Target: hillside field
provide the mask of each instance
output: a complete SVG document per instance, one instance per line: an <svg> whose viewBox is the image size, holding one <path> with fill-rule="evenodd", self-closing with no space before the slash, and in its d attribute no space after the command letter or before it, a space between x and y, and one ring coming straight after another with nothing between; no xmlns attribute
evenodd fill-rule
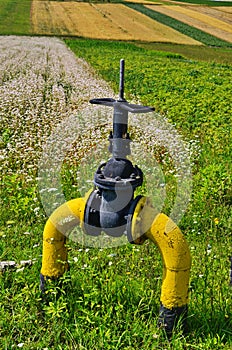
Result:
<svg viewBox="0 0 232 350"><path fill-rule="evenodd" d="M172 28L144 15L140 12L128 7L121 3L114 4L94 3L67 1L47 1L33 0L31 11L32 31L34 34L67 35L89 38L119 40L126 40L154 42L170 42L178 44L200 45L200 42ZM179 5L160 5L156 3L153 5L145 2L146 6L151 9L167 15L197 29L207 33L227 42L232 44L232 21L229 7L216 8L197 6L191 6L183 4Z"/></svg>
<svg viewBox="0 0 232 350"><path fill-rule="evenodd" d="M32 26L34 34L48 34L71 35L88 38L102 39L143 41L152 42L171 42L180 44L199 45L202 43L188 37L183 34L150 18L140 13L121 4L101 4L74 2L37 1L36 1L32 2Z"/></svg>
<svg viewBox="0 0 232 350"><path fill-rule="evenodd" d="M232 18L231 9L227 7L222 9L218 7L216 8L198 6L178 5L174 5L170 6L166 5L145 5L149 8L159 12L165 14L182 22L192 26L205 32L232 43Z"/></svg>

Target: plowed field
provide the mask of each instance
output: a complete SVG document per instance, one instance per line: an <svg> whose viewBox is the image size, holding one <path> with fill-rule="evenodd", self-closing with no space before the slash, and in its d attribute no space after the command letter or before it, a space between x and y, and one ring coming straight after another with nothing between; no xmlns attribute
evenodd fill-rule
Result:
<svg viewBox="0 0 232 350"><path fill-rule="evenodd" d="M201 6L169 5L146 5L146 7L164 14L174 18L182 22L192 26L203 31L221 39L232 43L232 24L231 7L216 8L206 7Z"/></svg>
<svg viewBox="0 0 232 350"><path fill-rule="evenodd" d="M81 37L101 39L132 40L155 42L169 42L181 44L201 45L201 43L167 26L155 21L148 17L140 13L121 4L97 4L72 2L42 1L35 0L32 4L31 14L33 31L36 34L73 35Z"/></svg>

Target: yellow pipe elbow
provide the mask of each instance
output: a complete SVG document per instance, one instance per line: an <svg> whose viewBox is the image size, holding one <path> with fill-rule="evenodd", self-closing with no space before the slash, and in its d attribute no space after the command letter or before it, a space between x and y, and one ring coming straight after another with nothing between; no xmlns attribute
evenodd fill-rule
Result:
<svg viewBox="0 0 232 350"><path fill-rule="evenodd" d="M47 221L44 229L43 238L43 249L42 264L41 275L45 277L56 278L60 276L66 271L68 270L67 253L67 249L65 245L66 241L66 236L64 235L81 223L83 222L85 205L86 203L86 198L79 198L68 201L55 210L52 214Z"/></svg>
<svg viewBox="0 0 232 350"><path fill-rule="evenodd" d="M185 306L188 302L188 295L191 261L190 251L186 240L178 226L167 216L164 214L158 214L155 218L150 229L146 232L145 236L153 241L158 247L161 253L163 261L163 277L161 293L161 304L168 309Z"/></svg>
<svg viewBox="0 0 232 350"><path fill-rule="evenodd" d="M188 301L189 278L190 276L191 258L189 248L186 240L178 226L167 216L161 213L157 214L150 201L149 198L141 197L136 206L133 215L131 229L131 233L134 244L141 244L148 238L157 245L162 256L163 264L163 276L161 292L161 302L164 307L170 310L174 308L178 308L187 305Z"/></svg>

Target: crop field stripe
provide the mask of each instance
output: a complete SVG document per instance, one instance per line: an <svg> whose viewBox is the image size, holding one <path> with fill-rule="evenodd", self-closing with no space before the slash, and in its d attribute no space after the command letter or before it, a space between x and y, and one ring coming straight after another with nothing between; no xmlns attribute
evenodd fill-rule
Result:
<svg viewBox="0 0 232 350"><path fill-rule="evenodd" d="M159 12L142 5L143 4L137 4L127 3L126 5L138 11L143 13L149 17L153 18L153 19L169 26L186 35L190 36L190 37L203 43L204 44L211 46L226 47L232 47L232 44L224 40L220 39L201 30L193 27L183 22L172 17ZM156 8L156 6L153 7Z"/></svg>
<svg viewBox="0 0 232 350"><path fill-rule="evenodd" d="M63 10L63 17L67 17L67 13L70 17L65 19L66 26L63 30L59 29L61 35L70 33L77 35L91 38L106 39L130 40L159 41L165 42L172 41L176 43L189 44L195 45L200 43L196 42L166 26L159 23L155 24L153 20L147 20L147 17L121 5L107 4L108 5L100 4L75 3L70 5L70 3L44 2L42 3L37 1L36 3L38 7L33 9L40 17L39 23L46 22L43 26L45 32L52 33L56 31L56 27L62 28L64 24L54 23L53 16L59 21ZM50 13L51 19L52 20L46 19L46 14L48 17ZM48 23L52 23L52 28L48 28ZM75 24L73 28L69 28L71 24ZM137 23L136 28L134 24L135 20ZM37 23L38 31L40 29ZM34 27L36 33L36 24ZM35 14L35 22L37 17ZM42 7L40 10L40 3Z"/></svg>
<svg viewBox="0 0 232 350"><path fill-rule="evenodd" d="M182 13L180 14L185 14L190 17L198 20L204 23L209 24L214 27L220 29L221 29L230 33L232 33L232 21L231 19L230 23L226 23L222 20L218 18L214 15L210 13L210 8L201 7L196 8L197 7L192 6L190 9L190 7L178 6L172 6L173 10ZM166 4L164 7L167 8ZM202 12L201 8L204 10Z"/></svg>
<svg viewBox="0 0 232 350"><path fill-rule="evenodd" d="M169 9L172 11L176 11L176 12L181 14L182 15L180 16L185 15L190 18L190 22L193 19L197 19L198 21L218 29L221 29L230 33L232 33L232 25L224 22L223 21L216 18L209 14L200 13L197 8L195 10L194 6L190 8L182 6L168 6L164 5L162 6L157 6L155 7L159 9L162 8Z"/></svg>
<svg viewBox="0 0 232 350"><path fill-rule="evenodd" d="M213 17L223 21L231 25L232 27L232 17L230 12L228 11L224 11L219 7L215 7L217 8L206 6L208 7L202 6L195 6L190 8L194 8L193 9L204 14L207 14ZM230 8L226 7L224 8L230 10L228 9ZM232 9L231 10L232 12Z"/></svg>
<svg viewBox="0 0 232 350"><path fill-rule="evenodd" d="M177 31L150 18L149 18L143 14L136 11L121 4L97 4L93 6L95 6L97 10L101 12L104 17L109 18L109 21L116 25L117 27L121 28L123 32L128 33L131 37L132 40L153 41L167 42L182 43L196 45L200 45L200 43L187 37L187 36L177 32Z"/></svg>
<svg viewBox="0 0 232 350"><path fill-rule="evenodd" d="M43 34L72 35L98 39L125 40L129 40L153 42L172 42L177 44L196 45L201 45L201 43L190 37L173 29L166 25L156 21L137 11L122 4L98 4L79 2L81 3L71 2L39 1L34 1L32 9L32 19L33 29L35 34Z"/></svg>
<svg viewBox="0 0 232 350"><path fill-rule="evenodd" d="M34 16L39 18L38 23L44 23L45 32L57 32L57 34L68 34L80 36L85 36L91 38L99 38L108 37L109 35L107 30L108 26L108 20L102 17L102 16L91 4L87 3L53 2L44 1L43 3L40 1L35 1L36 5L36 8L34 8ZM116 35L120 36L121 32L119 29L111 25L111 30L112 36ZM35 27L35 32L41 30L39 26ZM49 29L49 24L53 26ZM64 22L64 26L63 27L62 22Z"/></svg>
<svg viewBox="0 0 232 350"><path fill-rule="evenodd" d="M183 7L179 6L156 6L148 5L147 8L151 9L155 9L156 11L169 16L186 24L203 31L220 39L225 40L232 43L232 27L228 24L221 21L215 19L209 16L200 14L196 11L189 10Z"/></svg>
<svg viewBox="0 0 232 350"><path fill-rule="evenodd" d="M226 8L227 7L231 7L231 1L225 1L217 0L219 1L205 0L181 0L181 3L185 3L193 5L193 4L197 4L201 6L209 6L220 7L222 6Z"/></svg>
<svg viewBox="0 0 232 350"><path fill-rule="evenodd" d="M70 14L69 8L66 8L67 3L54 2L44 1L33 1L32 20L33 28L35 34L46 34L67 35L71 33L77 35L81 35L81 32L79 30L79 21L73 21L72 14ZM75 4L73 6L75 9Z"/></svg>
<svg viewBox="0 0 232 350"><path fill-rule="evenodd" d="M123 0L123 3L138 3L147 5L151 4L149 5L154 5L154 1L142 0ZM164 3L162 2L155 2L155 4L159 4L161 5Z"/></svg>
<svg viewBox="0 0 232 350"><path fill-rule="evenodd" d="M230 7L220 6L220 11L227 13L232 13L232 4Z"/></svg>
<svg viewBox="0 0 232 350"><path fill-rule="evenodd" d="M69 32L72 34L90 38L97 38L101 39L105 36L109 37L109 30L108 19L103 17L95 8L91 3L76 3L72 2L60 3L59 6L63 8L58 13L57 7L58 7L56 2L53 2L54 11L56 11L60 19L63 13L67 13L67 21L65 22ZM121 30L112 24L111 29L112 36L121 36Z"/></svg>

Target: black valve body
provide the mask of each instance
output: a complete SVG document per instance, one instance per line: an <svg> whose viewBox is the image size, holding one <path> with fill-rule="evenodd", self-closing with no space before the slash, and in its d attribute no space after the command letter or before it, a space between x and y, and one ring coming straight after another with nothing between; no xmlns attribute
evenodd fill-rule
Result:
<svg viewBox="0 0 232 350"><path fill-rule="evenodd" d="M113 107L113 130L110 134L109 141L109 150L112 154L112 158L105 163L99 166L94 176L94 180L95 188L90 195L86 204L84 218L84 227L87 234L94 235L98 235L103 231L109 235L118 237L126 232L128 225L128 216L135 200L134 195L135 189L143 183L143 173L136 165L134 166L126 157L131 154L130 147L130 138L127 130L128 124L128 112L135 113L147 113L155 110L149 107L138 105L128 103L124 98L124 60L120 60L120 67L119 99L115 100L111 98L91 99L90 103L103 105Z"/></svg>
<svg viewBox="0 0 232 350"><path fill-rule="evenodd" d="M120 158L111 158L108 162L101 165L96 172L94 176L94 184L96 185L96 189L92 193L87 203L85 211L85 223L89 224L84 226L86 233L93 235L98 235L102 230L111 236L118 237L126 232L127 218L128 213L134 199L134 192L135 188L141 185L143 181L143 175L141 170L136 165L135 168L129 160Z"/></svg>

